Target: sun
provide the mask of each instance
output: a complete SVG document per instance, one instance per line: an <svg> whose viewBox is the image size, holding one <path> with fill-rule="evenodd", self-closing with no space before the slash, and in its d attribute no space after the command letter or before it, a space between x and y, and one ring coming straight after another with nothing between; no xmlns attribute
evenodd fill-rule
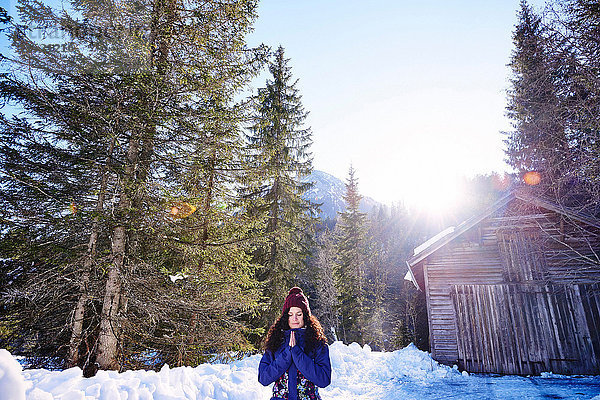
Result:
<svg viewBox="0 0 600 400"><path fill-rule="evenodd" d="M434 216L443 216L454 211L459 204L464 200L464 179L451 171L435 168L419 168L414 173L405 177L406 183L403 197L408 208L422 212Z"/></svg>

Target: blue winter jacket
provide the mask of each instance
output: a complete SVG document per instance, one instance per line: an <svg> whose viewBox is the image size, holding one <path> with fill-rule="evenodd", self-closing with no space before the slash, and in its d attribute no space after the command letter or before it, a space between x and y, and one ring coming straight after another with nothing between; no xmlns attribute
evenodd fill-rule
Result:
<svg viewBox="0 0 600 400"><path fill-rule="evenodd" d="M274 354L270 350L266 350L260 362L259 369L258 379L261 384L266 386L276 381L288 371L288 400L299 400L298 390L297 373L299 371L304 377L317 386L323 388L329 385L331 380L331 367L328 346L320 343L313 349L309 353L305 353L305 328L289 330L284 332L284 340L281 346ZM292 347L289 346L290 334L293 330L295 332L296 346ZM274 392L274 396L270 400L282 399L284 397L277 397Z"/></svg>

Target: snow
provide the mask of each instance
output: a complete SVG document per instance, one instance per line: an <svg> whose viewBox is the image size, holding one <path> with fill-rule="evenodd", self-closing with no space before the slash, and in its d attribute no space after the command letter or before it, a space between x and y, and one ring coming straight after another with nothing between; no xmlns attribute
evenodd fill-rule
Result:
<svg viewBox="0 0 600 400"><path fill-rule="evenodd" d="M21 400L25 400L25 381L23 377L20 364L12 356L6 349L0 349L0 399Z"/></svg>
<svg viewBox="0 0 600 400"><path fill-rule="evenodd" d="M424 250L442 238L454 232L455 228L455 227L452 226L448 228L437 234L425 242L414 249L413 254L414 255L416 255Z"/></svg>
<svg viewBox="0 0 600 400"><path fill-rule="evenodd" d="M418 288L418 285L410 268L409 268L406 273L403 279L407 281L411 282L417 286Z"/></svg>
<svg viewBox="0 0 600 400"><path fill-rule="evenodd" d="M462 373L458 369L439 364L426 353L411 345L395 352L374 352L367 346L362 347L355 343L348 346L336 341L329 347L332 364L332 382L330 386L320 390L323 400L340 400L411 399L420 400L448 398L481 400L486 399L591 399L600 400L600 377L574 377L545 373L538 377L498 376ZM83 378L80 369L74 368L62 371L32 370L21 371L20 366L6 350L0 350L0 400L50 400L54 399L69 400L179 400L188 399L203 400L207 399L224 400L266 400L270 398L271 388L260 385L257 380L257 370L261 355L256 355L226 364L204 364L194 368L188 367L170 368L166 365L159 372L145 371L129 371L122 373L111 371L101 371L93 378Z"/></svg>
<svg viewBox="0 0 600 400"><path fill-rule="evenodd" d="M177 274L175 275L169 275L171 282L176 283L177 280L184 279L188 277L188 275Z"/></svg>

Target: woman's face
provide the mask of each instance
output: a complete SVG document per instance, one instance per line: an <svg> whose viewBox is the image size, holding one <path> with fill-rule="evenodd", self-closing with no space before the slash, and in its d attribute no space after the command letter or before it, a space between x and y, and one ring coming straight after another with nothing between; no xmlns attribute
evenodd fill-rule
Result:
<svg viewBox="0 0 600 400"><path fill-rule="evenodd" d="M304 327L304 317L302 309L298 307L291 307L288 312L288 324L290 328L291 329L295 329Z"/></svg>

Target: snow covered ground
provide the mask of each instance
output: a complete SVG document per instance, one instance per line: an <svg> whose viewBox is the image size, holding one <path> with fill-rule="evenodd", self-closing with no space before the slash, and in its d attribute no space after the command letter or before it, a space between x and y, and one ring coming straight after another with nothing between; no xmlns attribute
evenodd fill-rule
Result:
<svg viewBox="0 0 600 400"><path fill-rule="evenodd" d="M329 387L321 390L322 400L384 399L388 400L405 399L591 399L600 400L600 377L568 377L545 374L541 377L526 377L510 376L498 377L461 373L457 370L437 363L426 353L418 350L412 345L398 351L385 353L373 352L367 346L363 348L356 344L348 346L336 341L330 348L333 372L332 383ZM205 364L195 368L185 367L171 369L165 366L160 372L132 371L121 373L101 371L93 378L85 379L78 368L63 371L31 370L21 371L20 364L5 350L0 350L0 400L83 400L92 399L115 400L170 400L189 399L266 400L270 398L270 388L261 386L257 381L258 355L228 364Z"/></svg>

